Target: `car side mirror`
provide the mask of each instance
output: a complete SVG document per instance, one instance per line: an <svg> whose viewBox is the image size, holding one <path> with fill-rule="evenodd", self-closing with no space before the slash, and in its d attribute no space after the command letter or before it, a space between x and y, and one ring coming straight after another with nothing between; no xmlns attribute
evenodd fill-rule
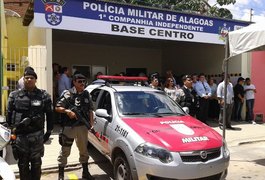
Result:
<svg viewBox="0 0 265 180"><path fill-rule="evenodd" d="M96 116L103 118L106 118L109 122L111 119L111 117L108 113L106 109L97 109L95 112Z"/></svg>
<svg viewBox="0 0 265 180"><path fill-rule="evenodd" d="M189 114L189 108L188 107L184 107L182 108L185 113Z"/></svg>

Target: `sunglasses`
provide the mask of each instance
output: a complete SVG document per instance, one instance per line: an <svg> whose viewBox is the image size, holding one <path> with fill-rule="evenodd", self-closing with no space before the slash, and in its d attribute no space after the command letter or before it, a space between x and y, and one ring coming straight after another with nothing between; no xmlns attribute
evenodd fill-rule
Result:
<svg viewBox="0 0 265 180"><path fill-rule="evenodd" d="M85 84L86 82L86 80L77 80L77 83L81 84L81 83Z"/></svg>
<svg viewBox="0 0 265 180"><path fill-rule="evenodd" d="M25 76L24 78L27 80L31 79L35 79L35 77L31 76Z"/></svg>

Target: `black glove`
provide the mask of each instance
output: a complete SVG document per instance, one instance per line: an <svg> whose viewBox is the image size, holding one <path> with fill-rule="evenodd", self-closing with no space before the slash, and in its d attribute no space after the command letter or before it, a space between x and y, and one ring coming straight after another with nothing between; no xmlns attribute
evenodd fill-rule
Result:
<svg viewBox="0 0 265 180"><path fill-rule="evenodd" d="M48 141L51 134L51 133L52 132L48 131L44 134L43 139L43 143L46 143Z"/></svg>

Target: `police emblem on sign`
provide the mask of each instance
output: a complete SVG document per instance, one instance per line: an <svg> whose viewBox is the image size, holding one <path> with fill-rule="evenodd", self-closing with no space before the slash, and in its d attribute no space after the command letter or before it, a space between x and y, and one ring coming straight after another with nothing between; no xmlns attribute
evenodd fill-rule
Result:
<svg viewBox="0 0 265 180"><path fill-rule="evenodd" d="M44 2L45 14L45 18L48 23L53 26L59 25L62 21L63 9L63 5L64 7L65 1L63 0L42 0L43 4Z"/></svg>

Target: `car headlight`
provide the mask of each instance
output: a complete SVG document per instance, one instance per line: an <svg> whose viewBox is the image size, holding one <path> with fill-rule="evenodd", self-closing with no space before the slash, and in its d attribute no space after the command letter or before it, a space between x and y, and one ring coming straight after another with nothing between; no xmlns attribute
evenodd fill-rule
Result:
<svg viewBox="0 0 265 180"><path fill-rule="evenodd" d="M140 145L135 149L136 152L140 154L151 158L155 158L160 160L161 162L165 163L169 163L173 161L173 158L170 152L165 149L162 148L148 143L144 143Z"/></svg>
<svg viewBox="0 0 265 180"><path fill-rule="evenodd" d="M230 151L229 150L225 139L223 139L223 147L224 153L224 157L227 158L230 156Z"/></svg>

